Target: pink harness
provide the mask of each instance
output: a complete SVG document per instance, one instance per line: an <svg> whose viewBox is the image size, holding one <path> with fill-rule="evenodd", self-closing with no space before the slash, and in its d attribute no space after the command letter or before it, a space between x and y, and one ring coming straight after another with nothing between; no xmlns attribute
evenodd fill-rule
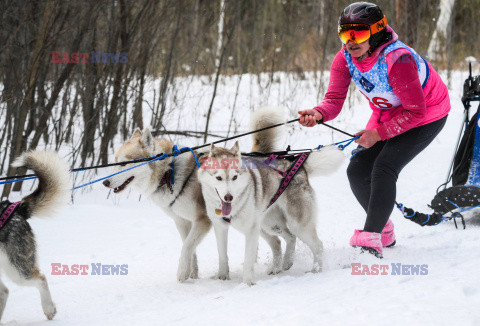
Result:
<svg viewBox="0 0 480 326"><path fill-rule="evenodd" d="M21 202L14 202L16 203L11 203L2 213L0 217L0 229L3 227L10 218L13 213L17 207L20 203Z"/></svg>
<svg viewBox="0 0 480 326"><path fill-rule="evenodd" d="M286 173L282 171L269 166L270 162L274 159L278 158L280 156L272 154L265 162L270 168L278 172L283 178L277 191L272 198L270 202L267 207L267 210L276 201L285 190L288 186L300 168L308 157L309 157L310 153L301 153L297 158L294 163Z"/></svg>

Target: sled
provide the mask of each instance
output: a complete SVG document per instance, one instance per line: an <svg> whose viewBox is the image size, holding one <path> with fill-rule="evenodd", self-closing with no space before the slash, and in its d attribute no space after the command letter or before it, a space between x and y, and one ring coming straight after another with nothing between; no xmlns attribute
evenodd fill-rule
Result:
<svg viewBox="0 0 480 326"><path fill-rule="evenodd" d="M464 83L464 92L462 98L462 102L464 106L464 118L445 183L444 183L437 188L437 193L431 202L429 206L434 212L430 214L419 213L396 202L397 207L403 213L404 217L422 226L426 225L430 226L439 224L444 221L453 220L457 229L458 227L456 219L460 219L465 230L466 226L463 213L480 207L480 95L480 76L472 76L472 64L470 61L469 68L469 76ZM472 102L479 102L476 111L470 119ZM447 187L450 183L451 181L451 186Z"/></svg>

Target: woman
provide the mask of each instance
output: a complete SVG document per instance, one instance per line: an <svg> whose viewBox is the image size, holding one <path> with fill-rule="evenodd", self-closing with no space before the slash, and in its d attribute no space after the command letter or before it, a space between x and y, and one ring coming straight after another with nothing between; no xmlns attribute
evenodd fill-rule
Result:
<svg viewBox="0 0 480 326"><path fill-rule="evenodd" d="M329 121L335 118L341 111L352 77L358 89L369 101L373 112L364 130L357 133L356 143L365 148L352 157L347 172L351 188L356 198L366 212L366 220L363 230L355 230L350 242L353 247L359 246L381 258L383 254L383 248L395 245L394 225L389 217L393 209L396 195L396 181L401 170L417 155L428 146L443 128L450 109L450 103L447 88L431 65L412 49L398 40L398 36L387 24L386 17L377 5L365 2L356 2L345 8L339 19L339 35L343 45L332 63L329 87L323 101L314 109L299 111L301 125L309 127L315 126L317 120Z"/></svg>

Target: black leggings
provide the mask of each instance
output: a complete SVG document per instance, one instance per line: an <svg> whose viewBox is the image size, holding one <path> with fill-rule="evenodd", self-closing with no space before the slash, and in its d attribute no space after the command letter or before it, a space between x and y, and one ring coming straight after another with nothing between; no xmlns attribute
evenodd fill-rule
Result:
<svg viewBox="0 0 480 326"><path fill-rule="evenodd" d="M447 117L438 120L425 125L408 130L408 131L386 141L380 141L370 148L360 151L352 157L348 167L347 172L351 188L356 198L367 214L364 231L380 233L386 224L393 209L396 196L396 184L400 171L417 155L429 145L442 129L444 127Z"/></svg>

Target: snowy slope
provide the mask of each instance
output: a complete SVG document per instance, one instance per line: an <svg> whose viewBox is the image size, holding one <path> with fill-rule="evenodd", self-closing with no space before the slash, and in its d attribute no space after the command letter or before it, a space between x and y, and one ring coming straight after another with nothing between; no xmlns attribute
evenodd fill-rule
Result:
<svg viewBox="0 0 480 326"><path fill-rule="evenodd" d="M59 314L50 322L43 316L37 289L20 287L5 279L10 295L2 321L9 325L220 325L272 324L279 325L406 325L448 325L480 325L480 217L469 217L466 230L456 230L451 221L434 227L421 227L407 220L396 210L391 214L396 227L397 246L385 250L383 261L359 252L347 245L353 229L363 227L364 214L351 193L345 173L346 165L332 176L312 179L319 205L317 230L325 246L324 272L319 274L304 273L311 268L312 256L307 247L298 240L294 266L290 270L275 276L267 276L265 271L272 258L267 245L261 239L256 273L257 285L250 287L241 284L244 238L232 228L229 237L229 250L231 281L220 281L210 278L216 273L218 262L215 239L211 231L198 248L200 279L177 284L176 273L181 243L173 221L152 203L132 191L115 197L98 183L90 193L75 192L74 203L62 209L57 217L48 220L32 219L31 224L36 234L39 247L40 268L46 275ZM445 128L438 138L401 173L398 185L397 200L420 211L430 212L427 205L433 197L437 186L444 181L462 118L458 86L452 93L453 110ZM128 275L52 275L52 263L89 265L93 263L116 265L128 264ZM322 127L301 130L297 125L285 143L303 147L331 141L332 133ZM364 103L354 103L351 111L345 110L335 125L354 133L364 125L369 113ZM389 275L352 275L351 263L390 265ZM406 265L428 265L428 275L391 275L392 263ZM249 127L247 115L242 124L244 131ZM334 140L344 140L344 136L333 134ZM248 151L248 141L244 141L241 149Z"/></svg>

